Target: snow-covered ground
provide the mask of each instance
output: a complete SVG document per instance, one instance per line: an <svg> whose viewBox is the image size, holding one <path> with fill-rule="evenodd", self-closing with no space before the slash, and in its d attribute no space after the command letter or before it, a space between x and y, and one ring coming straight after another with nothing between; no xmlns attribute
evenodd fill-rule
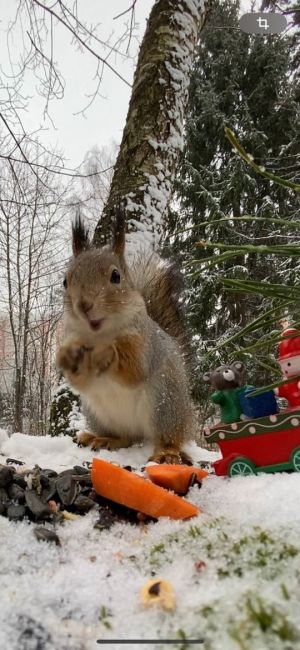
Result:
<svg viewBox="0 0 300 650"><path fill-rule="evenodd" d="M57 529L61 542L61 547L37 541L33 534L33 524L11 522L0 516L0 649L7 650L94 650L101 647L97 639L128 639L128 645L112 643L113 650L124 648L203 648L207 650L300 650L300 625L299 610L300 588L300 480L299 474L277 474L229 479L210 476L204 481L201 490L194 486L190 491L188 500L200 506L202 513L196 518L183 522L162 519L156 523L137 526L118 522L110 530L100 531L92 527L98 515L93 512L75 521L67 521ZM0 430L0 463L8 457L24 460L30 468L35 464L60 471L96 456L139 467L146 463L150 447L137 447L117 452L95 453L77 447L69 437L51 438L47 436L38 438L15 433L10 439ZM167 579L174 588L177 604L175 611L167 612L156 606L145 608L140 599L141 588L151 577ZM195 460L216 459L216 454L200 449L193 443L188 447ZM182 643L166 645L142 644L146 639L182 639ZM185 639L202 639L203 643L189 645ZM140 639L141 643L133 645L129 639Z"/></svg>

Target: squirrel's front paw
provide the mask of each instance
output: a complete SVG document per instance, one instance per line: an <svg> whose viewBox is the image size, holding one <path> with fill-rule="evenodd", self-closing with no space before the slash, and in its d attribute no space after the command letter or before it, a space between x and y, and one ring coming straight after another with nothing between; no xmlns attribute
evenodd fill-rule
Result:
<svg viewBox="0 0 300 650"><path fill-rule="evenodd" d="M86 388L89 383L96 377L108 370L116 358L116 352L114 346L105 346L91 347L79 340L71 340L61 347L57 355L57 366L63 373L69 382L76 388L80 390Z"/></svg>
<svg viewBox="0 0 300 650"><path fill-rule="evenodd" d="M78 374L83 364L86 354L92 349L85 345L81 342L75 340L61 347L58 352L56 360L57 366L63 373L67 373Z"/></svg>
<svg viewBox="0 0 300 650"><path fill-rule="evenodd" d="M114 346L108 346L104 347L102 346L97 348L97 347L93 350L92 357L92 363L93 369L96 375L99 375L108 370L113 363L116 358L116 352Z"/></svg>

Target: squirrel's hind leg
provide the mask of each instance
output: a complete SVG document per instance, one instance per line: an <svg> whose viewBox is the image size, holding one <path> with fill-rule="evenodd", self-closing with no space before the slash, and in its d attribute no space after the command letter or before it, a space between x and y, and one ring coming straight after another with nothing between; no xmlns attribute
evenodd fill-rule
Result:
<svg viewBox="0 0 300 650"><path fill-rule="evenodd" d="M191 438L190 432L193 427L193 420L190 405L188 401L180 404L180 396L179 399L174 401L176 405L175 410L170 398L163 400L156 412L156 420L154 424L156 434L154 437L154 450L149 460L157 463L174 464L183 464L192 465L193 463L190 457L182 448L185 442Z"/></svg>
<svg viewBox="0 0 300 650"><path fill-rule="evenodd" d="M181 464L192 465L192 460L188 454L181 450L177 448L173 447L168 447L156 446L152 455L148 460L154 462L161 464L163 463L168 464Z"/></svg>
<svg viewBox="0 0 300 650"><path fill-rule="evenodd" d="M92 450L96 451L100 449L115 450L128 447L132 445L134 442L126 438L120 438L108 436L99 436L88 432L84 432L78 435L77 442L79 446L90 446Z"/></svg>
<svg viewBox="0 0 300 650"><path fill-rule="evenodd" d="M174 464L183 464L192 465L193 461L190 457L182 448L185 442L191 438L190 432L193 427L193 421L191 409L188 402L180 404L180 398L175 405L179 407L174 412L173 407L167 400L163 400L163 408L157 409L155 426L156 434L154 437L154 450L149 460L157 463Z"/></svg>
<svg viewBox="0 0 300 650"><path fill-rule="evenodd" d="M169 464L183 464L192 465L192 460L187 453L182 450L182 446L186 438L182 430L179 429L172 434L166 436L166 432L162 435L156 437L154 447L154 451L149 460L160 464L162 463Z"/></svg>

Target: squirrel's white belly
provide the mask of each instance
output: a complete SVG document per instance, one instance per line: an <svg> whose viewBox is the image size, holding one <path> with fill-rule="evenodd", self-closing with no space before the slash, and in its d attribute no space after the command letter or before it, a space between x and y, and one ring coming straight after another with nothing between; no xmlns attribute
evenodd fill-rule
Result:
<svg viewBox="0 0 300 650"><path fill-rule="evenodd" d="M123 386L112 379L107 377L99 377L93 386L84 396L87 405L94 414L99 422L109 433L116 434L123 434L129 438L146 439L151 439L154 433L152 424L153 420L152 414L153 410L151 397L145 386L131 387Z"/></svg>

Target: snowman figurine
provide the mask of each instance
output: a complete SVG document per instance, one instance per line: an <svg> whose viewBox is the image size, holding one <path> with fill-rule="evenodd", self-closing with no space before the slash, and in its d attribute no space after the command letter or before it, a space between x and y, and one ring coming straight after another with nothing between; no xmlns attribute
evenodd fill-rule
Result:
<svg viewBox="0 0 300 650"><path fill-rule="evenodd" d="M282 335L283 339L279 345L279 357L278 362L281 367L284 379L288 379L300 376L300 332L292 328L290 328L283 331ZM275 392L277 396L287 399L290 407L300 407L300 382L299 378L294 381L276 388ZM295 335L292 338L291 335Z"/></svg>

